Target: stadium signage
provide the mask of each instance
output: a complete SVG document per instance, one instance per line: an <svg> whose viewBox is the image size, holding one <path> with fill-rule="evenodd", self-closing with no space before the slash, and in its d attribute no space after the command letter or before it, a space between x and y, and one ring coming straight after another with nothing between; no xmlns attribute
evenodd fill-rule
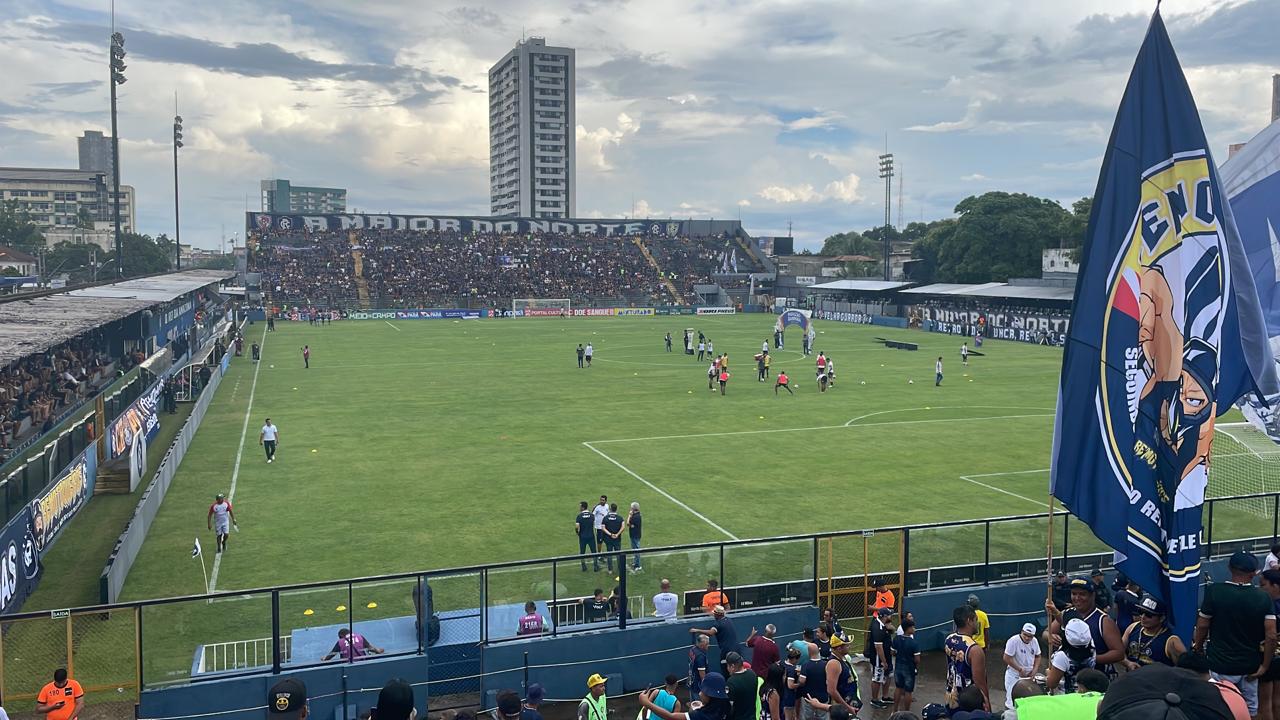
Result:
<svg viewBox="0 0 1280 720"><path fill-rule="evenodd" d="M733 315L736 311L734 307L697 307L695 315Z"/></svg>
<svg viewBox="0 0 1280 720"><path fill-rule="evenodd" d="M817 284L816 276L796 276L795 281L797 286L811 286Z"/></svg>
<svg viewBox="0 0 1280 720"><path fill-rule="evenodd" d="M1043 314L992 310L964 310L924 306L917 307L922 318L938 323L976 326L981 318L985 318L989 337L997 337L992 330L999 328L1030 331L1034 334L1043 331L1048 333L1065 334L1069 328L1069 317Z"/></svg>
<svg viewBox="0 0 1280 720"><path fill-rule="evenodd" d="M406 320L429 319L476 319L488 316L486 310L457 309L411 309L409 310L380 310L358 311L347 314L347 319L356 320Z"/></svg>
<svg viewBox="0 0 1280 720"><path fill-rule="evenodd" d="M246 217L246 230L254 232L279 231L299 231L396 230L454 232L463 234L480 233L508 233L512 234L547 233L570 235L609 236L621 235L678 236L685 233L687 223L683 221L585 220L552 220L528 218L495 219L490 217L349 214L299 215L249 212Z"/></svg>
<svg viewBox="0 0 1280 720"><path fill-rule="evenodd" d="M650 317L656 314L654 308L617 308L615 313L617 316L628 317Z"/></svg>
<svg viewBox="0 0 1280 720"><path fill-rule="evenodd" d="M35 590L40 574L39 556L35 544L29 506L23 506L0 532L0 613L17 613L28 596Z"/></svg>
<svg viewBox="0 0 1280 720"><path fill-rule="evenodd" d="M661 306L655 309L655 315L695 315L695 308L690 306Z"/></svg>
<svg viewBox="0 0 1280 720"><path fill-rule="evenodd" d="M125 455L131 447L136 433L141 431L149 444L154 439L159 429L158 409L160 405L163 383L159 380L149 388L117 418L108 427L107 437L109 441L109 458L114 459Z"/></svg>
<svg viewBox="0 0 1280 720"><path fill-rule="evenodd" d="M35 547L41 554L47 550L67 523L85 504L92 493L96 479L96 444L82 451L71 464L47 490L30 504Z"/></svg>
<svg viewBox="0 0 1280 720"><path fill-rule="evenodd" d="M815 314L820 319L846 323L863 324L872 324L872 315L864 312L845 312L822 310L818 310Z"/></svg>

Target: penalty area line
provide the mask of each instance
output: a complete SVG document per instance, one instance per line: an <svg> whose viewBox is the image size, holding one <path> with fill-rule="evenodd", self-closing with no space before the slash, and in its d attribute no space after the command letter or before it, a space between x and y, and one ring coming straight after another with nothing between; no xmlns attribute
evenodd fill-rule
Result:
<svg viewBox="0 0 1280 720"><path fill-rule="evenodd" d="M994 473L972 476L960 476L961 479L978 486L1044 507L1048 506L1047 501L1038 501L1023 495L1006 490L974 479L974 477L992 477L1002 475L1025 474L1032 473L1045 472L1045 470L1031 470L1027 471L1022 471L1002 473Z"/></svg>
<svg viewBox="0 0 1280 720"><path fill-rule="evenodd" d="M740 540L740 538L722 527L677 498L639 475L616 460L593 446L590 442L583 442L582 444L632 477L639 481L723 534L732 540Z"/></svg>
<svg viewBox="0 0 1280 720"><path fill-rule="evenodd" d="M395 325L386 320L384 320L384 322L398 332L402 332L400 331L402 330Z"/></svg>

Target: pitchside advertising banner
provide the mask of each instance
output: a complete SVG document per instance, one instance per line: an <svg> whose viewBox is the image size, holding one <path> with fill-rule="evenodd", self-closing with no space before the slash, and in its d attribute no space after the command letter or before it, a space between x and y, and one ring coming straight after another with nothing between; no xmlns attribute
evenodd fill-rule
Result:
<svg viewBox="0 0 1280 720"><path fill-rule="evenodd" d="M736 313L735 307L697 307L695 314L698 315L732 315Z"/></svg>
<svg viewBox="0 0 1280 720"><path fill-rule="evenodd" d="M873 315L863 312L845 312L839 311L817 310L814 315L819 319L829 320L838 322L860 324L871 324Z"/></svg>
<svg viewBox="0 0 1280 720"><path fill-rule="evenodd" d="M925 328L936 332L965 335L974 335L980 324L980 319L985 319L985 337L990 338L1035 343L1046 341L1056 344L1061 344L1069 328L1069 318L1064 316L1004 311L972 310L962 310L925 306L915 308L924 322Z"/></svg>
<svg viewBox="0 0 1280 720"><path fill-rule="evenodd" d="M546 233L595 236L640 235L672 237L689 234L687 221L625 220L549 220L525 218L495 219L491 217L361 214L295 215L250 212L246 214L246 230L253 232L278 231L282 232L301 231L393 230L455 232L464 234L479 233L506 233L513 234Z"/></svg>
<svg viewBox="0 0 1280 720"><path fill-rule="evenodd" d="M435 319L477 319L487 317L489 312L485 310L457 309L424 309L396 310L387 309L349 312L345 319L354 320L412 320Z"/></svg>
<svg viewBox="0 0 1280 720"><path fill-rule="evenodd" d="M18 612L27 598L36 589L42 570L40 560L44 552L48 550L72 517L82 509L92 495L96 480L97 447L95 442L80 453L67 469L35 500L19 509L0 532L0 613Z"/></svg>
<svg viewBox="0 0 1280 720"><path fill-rule="evenodd" d="M122 414L109 425L107 435L109 441L108 456L113 459L123 456L129 451L136 433L141 431L149 444L155 437L159 428L158 409L160 405L163 382L156 382L149 388Z"/></svg>

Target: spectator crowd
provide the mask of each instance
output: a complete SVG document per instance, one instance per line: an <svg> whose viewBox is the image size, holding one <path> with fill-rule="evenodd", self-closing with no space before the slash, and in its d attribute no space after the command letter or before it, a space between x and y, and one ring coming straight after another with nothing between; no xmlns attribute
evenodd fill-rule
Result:
<svg viewBox="0 0 1280 720"><path fill-rule="evenodd" d="M665 284L670 281L685 304L695 302L694 284L712 282L712 275L723 272L726 238L672 237L586 236L536 233L527 235L395 230L366 230L355 232L272 232L259 236L250 269L263 273L262 286L273 292L273 299L290 305L349 306L357 299L359 281L365 282L372 304L378 307L453 307L465 302L471 306L508 306L513 298L567 298L576 302L608 300L621 303L666 304L673 301ZM752 257L734 245L735 264L743 273L757 270ZM658 265L656 269L643 252L641 243ZM362 258L358 273L354 252Z"/></svg>
<svg viewBox="0 0 1280 720"><path fill-rule="evenodd" d="M0 456L7 460L8 453L27 438L51 430L61 414L81 399L90 396L102 385L109 382L112 364L105 350L105 343L100 335L92 335L72 340L47 352L19 360L0 371Z"/></svg>

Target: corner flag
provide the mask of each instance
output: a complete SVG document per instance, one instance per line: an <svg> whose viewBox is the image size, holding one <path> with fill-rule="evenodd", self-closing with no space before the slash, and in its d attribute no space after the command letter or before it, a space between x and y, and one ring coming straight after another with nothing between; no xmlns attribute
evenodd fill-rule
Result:
<svg viewBox="0 0 1280 720"><path fill-rule="evenodd" d="M194 542L194 546L191 552L191 558L193 559L202 556L202 548L197 537Z"/></svg>
<svg viewBox="0 0 1280 720"><path fill-rule="evenodd" d="M1254 283L1188 86L1157 9L1151 21L1121 101L1098 182L1074 299L1072 320L1063 359L1052 452L1051 492L1117 554L1117 568L1171 608L1171 621L1179 634L1188 637L1194 625L1200 570L1201 513L1208 482L1215 418L1246 394L1261 399L1277 393L1277 381Z"/></svg>

